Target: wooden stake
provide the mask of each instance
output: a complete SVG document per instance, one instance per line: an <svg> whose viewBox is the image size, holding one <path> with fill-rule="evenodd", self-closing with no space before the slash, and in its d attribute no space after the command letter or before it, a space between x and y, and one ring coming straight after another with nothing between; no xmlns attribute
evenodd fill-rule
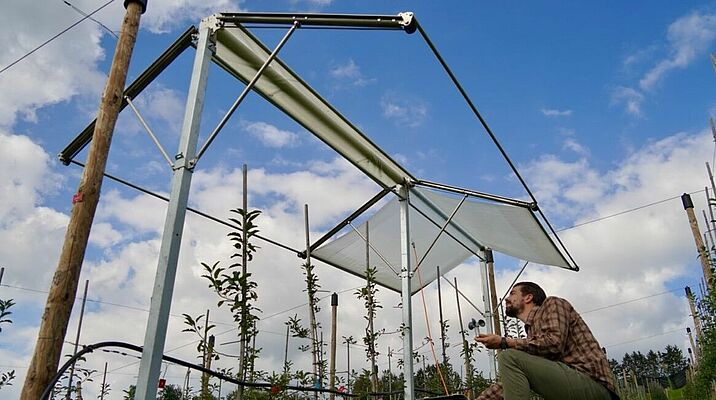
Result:
<svg viewBox="0 0 716 400"><path fill-rule="evenodd" d="M114 129L120 109L129 64L136 39L141 15L147 3L135 1L126 2L126 12L122 25L109 76L101 101L85 168L76 194L73 198L73 206L57 268L52 281L41 323L36 344L21 394L21 400L37 400L57 370L62 348L77 290L78 282L92 223L99 199L103 176Z"/></svg>
<svg viewBox="0 0 716 400"><path fill-rule="evenodd" d="M242 200L243 215L242 220L242 252L241 256L242 264L242 277L246 277L247 269L248 250L247 247L248 241L247 237L248 231L246 226L248 210L247 181L247 164L242 165L242 189L243 187ZM238 376L241 381L246 381L245 371L246 367L245 363L246 353L247 338L246 319L247 315L246 308L246 287L244 284L241 289L241 314L240 337L239 365ZM238 389L238 400L243 399L243 392L244 388L241 384Z"/></svg>
<svg viewBox="0 0 716 400"><path fill-rule="evenodd" d="M332 317L331 322L331 339L330 348L329 377L329 386L331 390L335 390L335 379L336 343L337 317L338 294L334 292L331 296ZM331 392L330 396L330 400L335 400L335 394Z"/></svg>
<svg viewBox="0 0 716 400"><path fill-rule="evenodd" d="M209 348L208 338L209 320L209 314L211 310L207 309L205 320L204 338L202 339L205 341L204 346L203 355L202 366L208 369L210 368L210 362L211 356ZM207 399L209 394L208 389L209 376L207 372L202 372L201 383L202 389L202 397Z"/></svg>
<svg viewBox="0 0 716 400"><path fill-rule="evenodd" d="M74 347L73 356L77 354L79 344L83 318L86 302L88 290L89 280L86 280L85 284L83 297L78 325ZM68 390L66 395L66 399L70 400L71 393L72 389L72 383L74 375L75 363L73 363L70 368L70 372L68 380Z"/></svg>
<svg viewBox="0 0 716 400"><path fill-rule="evenodd" d="M461 312L458 287L457 278L454 278L454 285L456 297L458 316L463 345L464 362L465 374L466 377L465 382L468 389L467 394L468 399L473 399L474 397L472 391L472 373L470 360L468 356L468 347L469 345L466 338Z"/></svg>
<svg viewBox="0 0 716 400"><path fill-rule="evenodd" d="M108 363L106 362L105 361L103 376L103 378L100 390L101 390L100 396L100 400L104 400L104 398L106 390L106 383L107 367Z"/></svg>
<svg viewBox="0 0 716 400"><path fill-rule="evenodd" d="M445 322L443 316L442 304L441 289L440 281L441 281L440 267L437 265L437 286L438 294L439 316L439 320L441 332L441 344L443 364L447 366L446 345L445 330L443 329Z"/></svg>

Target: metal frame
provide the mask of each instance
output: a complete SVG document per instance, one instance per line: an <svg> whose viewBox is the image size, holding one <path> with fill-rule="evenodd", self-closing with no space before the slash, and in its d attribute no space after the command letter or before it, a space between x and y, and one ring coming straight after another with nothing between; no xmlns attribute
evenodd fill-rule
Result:
<svg viewBox="0 0 716 400"><path fill-rule="evenodd" d="M166 336L167 325L192 174L196 163L248 92L252 89L304 126L383 187L383 191L377 195L326 235L309 247L309 252L340 230L392 190L400 199L401 274L403 314L403 352L406 377L413 377L411 284L409 207L417 208L409 202L410 186L416 185L463 194L466 198L470 196L527 208L533 211L538 210L535 202L529 203L426 181L418 181L393 160L278 59L275 55L298 27L338 29L373 29L400 30L410 33L418 31L431 49L494 140L494 136L450 70L412 14L407 12L396 15L297 14L261 13L221 13L202 19L196 43L192 43L198 31L192 26L125 90L122 110L189 46L194 45L197 50L194 62L179 150L173 163L172 189L163 233L158 265L137 388L137 399L153 399L156 394L156 387ZM347 128L353 136L349 142L332 141L333 137L325 137L312 130L296 114L292 114L275 99L254 85L269 63L273 63L279 71L290 75L304 92ZM215 62L230 74L248 85L197 154L197 142L210 61ZM223 28L238 29L266 54L262 66L250 80L246 70L235 70L228 61L216 55L216 36ZM292 25L275 50L269 54L269 50L246 30L244 24ZM91 139L94 121L58 155L63 164L69 164ZM428 217L432 223L441 228L438 238L444 232L456 240L445 228L449 225L453 226L483 252L484 248L461 229L452 218L458 209L449 218L427 199L415 192L431 209L448 220L442 227ZM354 156L368 153L376 157L370 169L356 162ZM489 298L489 284L483 276L486 317L492 314ZM415 399L414 381L406 379L405 400ZM470 250L474 254L485 264L485 257ZM494 357L492 357L491 372L495 372ZM504 150L496 143L505 157ZM329 262L333 266L346 270Z"/></svg>
<svg viewBox="0 0 716 400"><path fill-rule="evenodd" d="M178 153L175 157L175 164L172 182L172 186L162 238L154 286L136 389L136 399L155 399L165 343L168 320L172 299L184 223L193 169L193 161L196 150L211 57L214 28L203 20L199 30L195 57Z"/></svg>

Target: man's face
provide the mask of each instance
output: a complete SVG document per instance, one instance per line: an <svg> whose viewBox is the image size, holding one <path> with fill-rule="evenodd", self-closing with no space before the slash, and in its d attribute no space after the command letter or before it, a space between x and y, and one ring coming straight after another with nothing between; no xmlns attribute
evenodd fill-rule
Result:
<svg viewBox="0 0 716 400"><path fill-rule="evenodd" d="M525 297L522 293L520 286L517 286L512 288L509 295L505 301L506 310L506 315L510 317L516 317L524 310L525 304Z"/></svg>

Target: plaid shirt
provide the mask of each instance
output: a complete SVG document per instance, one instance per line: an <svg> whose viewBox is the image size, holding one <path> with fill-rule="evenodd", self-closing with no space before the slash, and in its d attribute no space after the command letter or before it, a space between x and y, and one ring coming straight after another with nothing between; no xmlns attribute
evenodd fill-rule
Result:
<svg viewBox="0 0 716 400"><path fill-rule="evenodd" d="M535 306L530 312L525 323L528 338L522 339L514 339L516 343L515 348L530 354L561 362L580 372L585 374L615 393L615 386L612 373L605 355L587 325L568 301L557 297L548 297L541 306ZM479 396L477 400L503 400L501 384L497 383L492 385Z"/></svg>

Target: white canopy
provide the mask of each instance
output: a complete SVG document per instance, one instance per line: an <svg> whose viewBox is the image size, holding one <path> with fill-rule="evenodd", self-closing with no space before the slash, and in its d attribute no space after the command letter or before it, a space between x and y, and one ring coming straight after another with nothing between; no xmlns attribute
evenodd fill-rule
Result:
<svg viewBox="0 0 716 400"><path fill-rule="evenodd" d="M527 261L566 268L573 268L545 232L530 209L516 205L502 204L470 198L464 201L419 267L421 275L415 274L412 279L413 294L437 278L437 265L443 274L459 265L473 254L480 254L481 249L488 248ZM312 254L339 268L356 275L364 276L367 253L370 265L377 269L376 282L383 286L397 291L401 291L400 268L400 227L398 198L389 202L365 222L349 232L313 250ZM412 187L410 191L410 207L409 216L410 236L414 244L410 254L413 269L426 252L462 200L452 195ZM366 224L371 248L367 252L366 243Z"/></svg>
<svg viewBox="0 0 716 400"><path fill-rule="evenodd" d="M412 176L370 140L278 58L276 58L268 66L253 88L270 102L322 140L384 188L389 188L401 183L406 179L415 180ZM216 52L214 59L220 66L239 79L245 82L250 81L268 58L271 52L245 28L238 26L218 30Z"/></svg>

